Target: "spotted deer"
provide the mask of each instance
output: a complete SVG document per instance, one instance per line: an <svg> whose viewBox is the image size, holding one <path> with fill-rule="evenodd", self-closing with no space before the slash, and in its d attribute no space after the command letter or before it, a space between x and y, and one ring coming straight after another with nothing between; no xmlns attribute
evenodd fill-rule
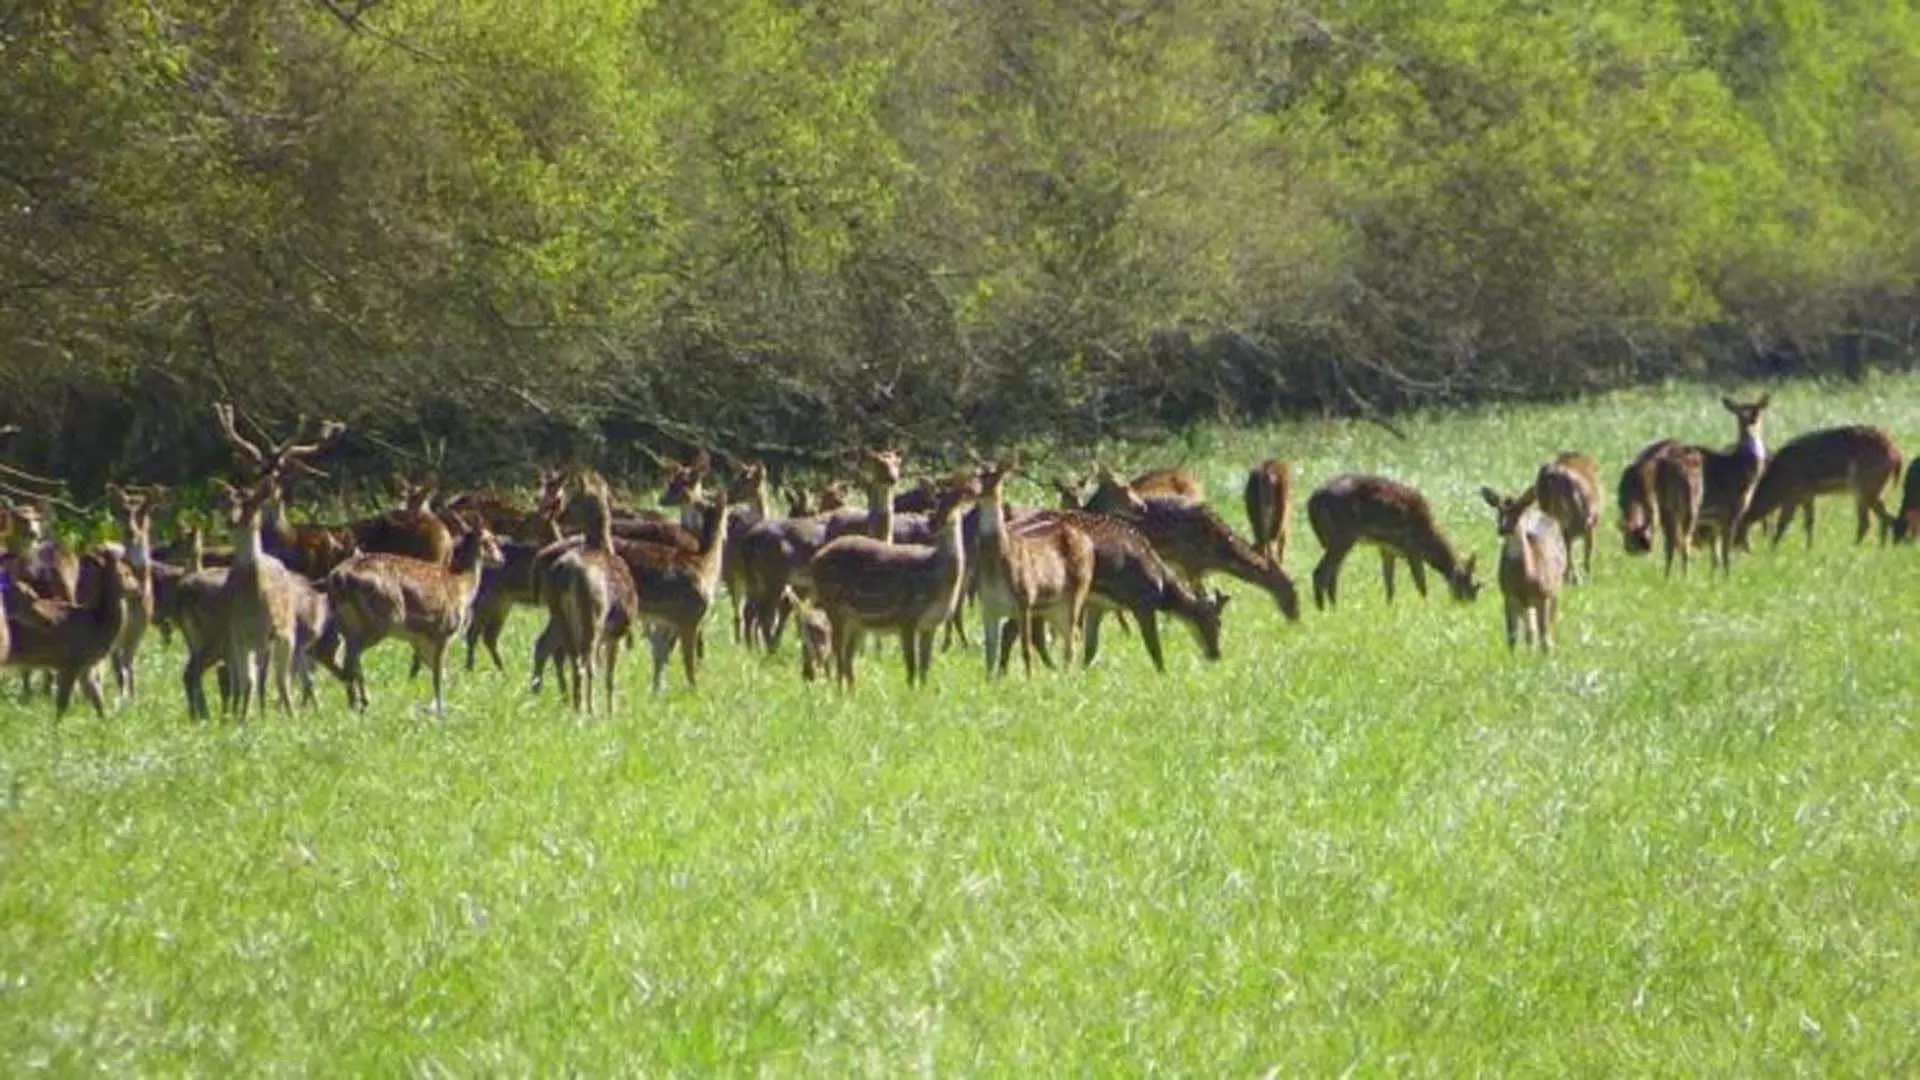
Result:
<svg viewBox="0 0 1920 1080"><path fill-rule="evenodd" d="M603 480L590 473L582 477L576 503L584 509L587 528L583 544L560 551L544 571L540 591L549 611L549 626L541 640L569 667L574 709L592 714L596 668L605 665L602 705L610 715L614 704L617 660L621 646L634 624L638 603L635 582L627 564L613 551L609 492ZM536 672L544 660L537 643Z"/></svg>
<svg viewBox="0 0 1920 1080"><path fill-rule="evenodd" d="M1037 617L1048 617L1064 642L1064 662L1072 664L1096 567L1094 542L1076 526L1058 517L1026 523L1019 531L1010 529L1004 501L1004 482L1015 466L1009 461L983 469L979 478L979 533L975 571L978 583L985 660L989 677L1003 672L1000 644L1003 624L1012 618L1027 675L1031 677L1033 628Z"/></svg>
<svg viewBox="0 0 1920 1080"><path fill-rule="evenodd" d="M1496 512L1496 532L1503 540L1497 577L1504 597L1505 631L1510 650L1515 648L1523 631L1528 645L1537 643L1543 652L1552 650L1558 611L1559 593L1569 560L1565 536L1558 522L1534 506L1538 489L1530 489L1511 499L1488 487L1481 488L1481 496Z"/></svg>
<svg viewBox="0 0 1920 1080"><path fill-rule="evenodd" d="M1598 464L1592 456L1583 452L1561 452L1551 461L1539 466L1534 485L1535 500L1541 512L1557 523L1569 548L1577 538L1582 544L1582 566L1577 574L1570 558L1565 561L1565 571L1569 583L1591 578L1594 541L1599 519L1600 505Z"/></svg>
<svg viewBox="0 0 1920 1080"><path fill-rule="evenodd" d="M699 535L701 548L692 554L671 546L615 541L615 552L630 572L636 591L631 617L647 626L653 662L652 688L657 694L665 689L665 671L677 641L689 687L697 687L696 664L703 627L714 602L720 584L724 552L728 541L731 513L723 497L703 497L694 508L703 515Z"/></svg>
<svg viewBox="0 0 1920 1080"><path fill-rule="evenodd" d="M1309 521L1325 552L1313 572L1316 607L1334 607L1337 599L1337 580L1344 558L1359 544L1375 545L1380 551L1383 583L1389 603L1393 599L1396 560L1407 560L1417 592L1426 597L1425 569L1430 566L1444 577L1456 601L1471 602L1480 590L1475 578L1475 557L1460 559L1440 529L1426 498L1408 485L1376 476L1345 474L1332 479L1313 493L1308 502Z"/></svg>
<svg viewBox="0 0 1920 1080"><path fill-rule="evenodd" d="M1888 433L1876 427L1853 425L1806 432L1783 444L1767 461L1737 531L1736 542L1745 549L1749 528L1757 523L1764 533L1769 518L1777 516L1770 543L1777 548L1797 513L1802 517L1806 546L1812 548L1815 522L1814 505L1817 495L1852 494L1855 505L1856 545L1863 542L1877 519L1883 544L1889 537L1894 520L1884 501L1886 490L1900 477L1905 458Z"/></svg>

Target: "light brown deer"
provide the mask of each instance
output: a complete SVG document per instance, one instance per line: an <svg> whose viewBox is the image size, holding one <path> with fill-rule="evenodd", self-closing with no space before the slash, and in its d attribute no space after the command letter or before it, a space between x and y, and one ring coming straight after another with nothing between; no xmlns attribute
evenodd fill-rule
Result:
<svg viewBox="0 0 1920 1080"><path fill-rule="evenodd" d="M1676 551L1679 556L1683 578L1689 572L1692 547L1700 521L1704 490L1704 465L1700 451L1696 448L1676 445L1653 459L1654 494L1665 551L1665 576L1671 577Z"/></svg>
<svg viewBox="0 0 1920 1080"><path fill-rule="evenodd" d="M136 691L136 656L154 616L155 602L155 579L151 548L151 503L162 495L157 491L125 490L111 486L109 490L123 529L124 564L132 576L135 587L125 598L126 611L121 632L111 652L118 693L122 701L134 699Z"/></svg>
<svg viewBox="0 0 1920 1080"><path fill-rule="evenodd" d="M1756 401L1742 404L1722 397L1722 406L1735 417L1737 431L1736 443L1730 451L1720 451L1698 446L1689 448L1700 454L1702 491L1699 526L1710 534L1716 566L1725 574L1730 574L1731 557L1739 527L1746 514L1766 462L1766 454L1761 435L1761 421L1770 401L1770 395L1764 395Z"/></svg>
<svg viewBox="0 0 1920 1080"><path fill-rule="evenodd" d="M1389 604L1394 597L1395 560L1407 560L1417 592L1426 597L1425 569L1430 566L1443 575L1456 601L1471 602L1480 590L1475 578L1475 556L1460 560L1441 531L1424 496L1407 485L1381 477L1347 474L1332 479L1313 493L1308 502L1309 521L1325 552L1314 570L1315 607L1334 607L1337 600L1337 580L1343 560L1357 544L1372 544L1380 550L1383 582Z"/></svg>
<svg viewBox="0 0 1920 1080"><path fill-rule="evenodd" d="M1565 580L1569 555L1561 525L1535 507L1536 488L1507 499L1488 486L1481 489L1482 497L1497 513L1497 532L1503 539L1498 575L1504 599L1505 631L1510 650L1515 648L1522 631L1530 647L1537 642L1542 652L1553 649L1561 583Z"/></svg>
<svg viewBox="0 0 1920 1080"><path fill-rule="evenodd" d="M260 536L254 546L294 573L317 580L354 551L355 541L350 529L291 524L284 516L283 487L293 475L326 476L309 461L335 443L345 431L344 425L334 420L323 421L316 442L300 443L306 427L305 417L298 418L292 437L263 447L239 434L236 413L232 403L220 402L213 407L221 435L239 460L246 478L243 487L265 484L264 502L258 509ZM236 543L234 559L239 559L241 544Z"/></svg>
<svg viewBox="0 0 1920 1080"><path fill-rule="evenodd" d="M943 490L932 517L939 531L933 548L888 544L867 536L845 536L827 543L811 559L810 574L816 601L831 623L837 679L842 687L851 691L855 681L854 660L865 633L891 631L900 634L910 685L924 685L929 673L935 632L953 616L965 578L965 555L961 538L959 507L978 496L978 478L962 475Z"/></svg>
<svg viewBox="0 0 1920 1080"><path fill-rule="evenodd" d="M750 618L748 599L750 583L744 541L747 531L761 522L774 519L775 514L765 466L756 462L740 463L728 487L727 500L728 504L744 504L736 509L729 505L727 512L731 517L721 561L721 573L732 611L733 636L736 643L746 640Z"/></svg>
<svg viewBox="0 0 1920 1080"><path fill-rule="evenodd" d="M1655 473L1660 457L1683 447L1677 440L1662 439L1646 445L1622 471L1618 484L1617 497L1624 550L1631 555L1643 555L1652 551L1652 533L1655 526Z"/></svg>
<svg viewBox="0 0 1920 1080"><path fill-rule="evenodd" d="M1073 661L1095 570L1095 543L1077 527L1058 517L1031 522L1017 532L1010 529L1004 503L1004 482L1016 466L1010 461L984 469L980 475L978 555L974 565L978 584L986 665L989 677L1003 672L1000 644L1004 620L1013 619L1026 673L1031 678L1034 624L1039 617L1049 618L1064 643L1063 660L1069 667Z"/></svg>
<svg viewBox="0 0 1920 1080"><path fill-rule="evenodd" d="M1594 542L1600 514L1600 497L1598 465L1592 456L1583 452L1563 452L1539 468L1534 485L1535 499L1541 512L1558 524L1569 548L1577 538L1582 544L1582 570L1576 574L1571 558L1564 562L1568 582L1591 577Z"/></svg>
<svg viewBox="0 0 1920 1080"><path fill-rule="evenodd" d="M602 704L609 716L614 706L618 652L635 621L638 604L635 582L627 564L613 551L609 492L603 480L591 473L582 476L576 504L583 508L588 528L582 545L561 551L545 570L540 589L549 611L549 624L541 639L569 669L574 709L592 714L596 668L605 664ZM537 672L544 659L537 644L535 664Z"/></svg>
<svg viewBox="0 0 1920 1080"><path fill-rule="evenodd" d="M501 565L501 552L492 534L483 523L473 522L459 541L447 566L403 555L361 553L330 572L326 585L329 606L344 646L344 669L350 704L364 711L369 703L362 657L366 651L391 635L404 640L431 671L433 692L430 708L436 716L444 714L445 655L451 642L466 626L484 569Z"/></svg>
<svg viewBox="0 0 1920 1080"><path fill-rule="evenodd" d="M1887 540L1893 519L1883 498L1887 489L1900 475L1905 458L1888 433L1876 427L1854 425L1819 430L1800 435L1784 444L1767 462L1738 529L1736 541L1745 550L1749 528L1756 523L1765 531L1768 518L1778 515L1770 543L1777 548L1797 512L1802 518L1807 547L1811 548L1814 534L1814 502L1818 495L1848 493L1854 497L1856 513L1856 544L1863 542L1877 516L1882 543Z"/></svg>
<svg viewBox="0 0 1920 1080"><path fill-rule="evenodd" d="M7 602L5 606L6 664L24 671L45 670L53 673L56 718L66 715L76 683L102 720L106 716L98 669L110 654L126 619L126 598L131 586L120 553L108 548L98 555L103 564L99 588L89 605L81 605L62 600L42 599L27 603Z"/></svg>
<svg viewBox="0 0 1920 1080"><path fill-rule="evenodd" d="M1107 470L1102 470L1097 489L1087 503L1088 510L1120 516L1138 528L1165 562L1183 574L1195 589L1204 588L1207 575L1221 572L1262 589L1270 595L1288 622L1298 621L1300 611L1297 590L1290 576L1277 564L1247 546L1210 505L1181 497L1143 495Z"/></svg>
<svg viewBox="0 0 1920 1080"><path fill-rule="evenodd" d="M267 683L270 675L281 712L292 713L290 688L301 591L298 575L263 550L260 525L261 508L272 495L276 483L270 477L248 492L231 491L227 498L235 505L234 554L219 600L227 676L233 690L233 707L241 721L246 719L258 695L258 712L265 713Z"/></svg>
<svg viewBox="0 0 1920 1080"><path fill-rule="evenodd" d="M1248 476L1244 496L1255 551L1277 566L1283 565L1284 555L1290 532L1292 469L1289 463L1280 459L1268 459L1255 466Z"/></svg>
<svg viewBox="0 0 1920 1080"><path fill-rule="evenodd" d="M731 515L723 499L702 499L705 504L695 506L704 515L700 534L701 550L691 554L671 546L615 541L615 552L630 571L636 590L635 606L629 609L637 621L647 624L653 663L653 689L657 694L665 689L665 673L675 642L679 644L689 688L697 687L696 669L702 629L719 587Z"/></svg>
<svg viewBox="0 0 1920 1080"><path fill-rule="evenodd" d="M14 582L26 589L28 594L15 598L29 601L36 598L59 600L71 603L80 599L78 587L80 568L78 556L63 547L57 537L48 535L52 514L50 503L39 506L23 503L7 508L7 563Z"/></svg>

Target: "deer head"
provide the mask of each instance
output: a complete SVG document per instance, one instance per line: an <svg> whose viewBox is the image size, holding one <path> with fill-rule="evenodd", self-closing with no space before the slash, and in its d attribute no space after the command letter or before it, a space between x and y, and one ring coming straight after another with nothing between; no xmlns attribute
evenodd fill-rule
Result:
<svg viewBox="0 0 1920 1080"><path fill-rule="evenodd" d="M239 458L243 468L252 479L272 480L277 483L291 472L323 477L328 475L307 461L332 446L345 431L344 423L330 419L322 421L317 440L308 444L299 442L308 424L304 415L296 419L294 435L263 450L260 445L242 436L237 430L235 408L229 401L214 404L215 417L223 437Z"/></svg>

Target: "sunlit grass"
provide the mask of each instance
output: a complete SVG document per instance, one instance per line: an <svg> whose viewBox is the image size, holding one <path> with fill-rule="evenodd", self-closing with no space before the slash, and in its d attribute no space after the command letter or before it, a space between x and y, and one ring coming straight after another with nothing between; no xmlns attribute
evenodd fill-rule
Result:
<svg viewBox="0 0 1920 1080"><path fill-rule="evenodd" d="M771 662L747 657L717 629L701 692L648 697L639 655L628 657L618 718L588 723L522 689L532 616L512 625L514 670L456 679L445 723L428 721L396 647L374 655L375 710L350 716L331 685L322 712L246 726L189 724L177 690L178 652L147 652L143 701L105 721L0 703L0 1059L5 1071L644 1072L1177 1071L1188 1074L1327 1073L1911 1073L1920 1023L1920 840L1908 597L1920 594L1920 551L1852 547L1850 512L1834 502L1811 553L1798 540L1737 561L1732 580L1662 581L1656 562L1622 556L1609 511L1594 583L1567 596L1557 655L1508 655L1494 587L1472 607L1404 592L1390 609L1365 552L1348 561L1340 611L1290 626L1245 590L1227 615L1227 660L1209 666L1177 631L1159 679L1134 639L1115 634L1095 671L987 685L978 655L941 655L928 693L909 694L894 650L867 658L855 697L800 683L791 644ZM1611 472L1646 439L1665 434L1724 444L1733 430L1712 392L1686 386L1569 406L1409 418L1405 442L1370 424L1332 423L1204 433L1203 476L1235 522L1245 466L1270 454L1292 458L1306 488L1342 469L1382 471L1426 489L1456 542L1489 564L1496 545L1479 484L1517 490L1555 449L1593 449ZM1835 421L1875 421L1920 449L1920 379L1842 388L1777 386L1769 441ZM1303 582L1319 552L1302 516L1287 562ZM1108 447L1126 463L1170 460L1167 448Z"/></svg>

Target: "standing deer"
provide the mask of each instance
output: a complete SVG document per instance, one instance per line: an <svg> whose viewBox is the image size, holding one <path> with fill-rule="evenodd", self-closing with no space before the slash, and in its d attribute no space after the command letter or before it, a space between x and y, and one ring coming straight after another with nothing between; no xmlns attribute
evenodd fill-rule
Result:
<svg viewBox="0 0 1920 1080"><path fill-rule="evenodd" d="M134 661L147 629L153 620L155 605L155 576L151 548L151 503L159 493L125 490L113 486L109 491L122 524L125 564L133 576L136 587L126 598L126 616L111 654L118 692L122 701L133 699L136 689L136 669Z"/></svg>
<svg viewBox="0 0 1920 1080"><path fill-rule="evenodd" d="M1337 580L1343 560L1356 545L1366 543L1380 548L1383 582L1389 604L1394 598L1395 559L1404 558L1409 564L1417 592L1426 597L1425 570L1429 565L1444 576L1455 599L1467 603L1476 597L1480 587L1474 579L1475 556L1460 560L1438 527L1426 498L1409 486L1380 477L1348 474L1336 477L1315 491L1308 501L1309 521L1325 552L1314 570L1315 607L1333 607L1337 600Z"/></svg>
<svg viewBox="0 0 1920 1080"><path fill-rule="evenodd" d="M1276 566L1283 566L1285 549L1290 534L1292 473L1291 465L1282 459L1269 459L1260 463L1250 472L1245 486L1244 499L1253 540L1253 549Z"/></svg>
<svg viewBox="0 0 1920 1080"><path fill-rule="evenodd" d="M53 673L56 718L65 717L76 683L101 719L106 718L98 668L110 654L125 622L127 595L131 587L120 553L108 548L98 555L103 565L99 587L86 605L48 598L22 603L14 598L0 604L5 610L5 663L24 671L45 670Z"/></svg>
<svg viewBox="0 0 1920 1080"><path fill-rule="evenodd" d="M1736 443L1730 451L1719 451L1704 447L1688 447L1700 455L1702 492L1699 525L1710 532L1716 566L1725 574L1730 574L1731 557L1737 532L1746 514L1766 461L1766 454L1761 435L1761 419L1770 402L1770 395L1764 395L1756 401L1744 404L1722 397L1722 406L1735 417L1737 429Z"/></svg>
<svg viewBox="0 0 1920 1080"><path fill-rule="evenodd" d="M1537 642L1543 652L1552 650L1560 590L1569 559L1565 536L1560 525L1533 505L1538 495L1531 489L1514 498L1505 498L1488 486L1481 489L1482 498L1497 512L1497 532L1503 539L1498 578L1503 595L1506 637L1510 650L1516 647L1522 627L1529 646Z"/></svg>
<svg viewBox="0 0 1920 1080"><path fill-rule="evenodd" d="M343 668L350 704L364 711L369 704L362 655L390 635L402 638L431 670L433 690L431 709L436 716L444 715L445 654L452 640L466 627L483 570L501 565L501 554L494 537L482 522L468 524L447 566L408 556L377 553L357 555L334 569L327 578L326 590L329 608L344 644Z"/></svg>
<svg viewBox="0 0 1920 1080"><path fill-rule="evenodd" d="M978 496L978 478L962 475L944 489L933 513L938 539L931 549L885 543L867 536L844 536L823 546L811 559L810 574L816 599L831 624L837 681L848 691L855 685L854 660L863 636L870 631L892 631L900 634L910 685L924 685L930 668L934 634L956 611L965 575L965 555L961 537L959 507Z"/></svg>
<svg viewBox="0 0 1920 1080"><path fill-rule="evenodd" d="M1577 451L1559 453L1553 461L1543 464L1537 473L1534 487L1535 499L1541 511L1558 524L1569 549L1577 537L1583 546L1581 573L1576 574L1571 558L1564 562L1568 582L1591 578L1594 541L1599 519L1600 505L1598 464L1591 455Z"/></svg>
<svg viewBox="0 0 1920 1080"><path fill-rule="evenodd" d="M545 648L557 651L570 670L574 709L591 714L596 667L606 665L602 704L610 716L615 700L615 670L621 644L632 628L638 605L636 585L627 564L614 553L611 527L610 494L603 480L590 472L581 478L577 503L584 511L588 528L583 544L561 551L545 569L540 589L549 611L549 627L541 637ZM543 663L542 644L536 643L536 674Z"/></svg>
<svg viewBox="0 0 1920 1080"><path fill-rule="evenodd" d="M1002 672L1000 643L1004 620L1013 618L1026 674L1031 678L1033 629L1037 617L1050 616L1064 643L1063 663L1072 665L1095 568L1095 544L1085 533L1058 517L1025 522L1022 529L1010 530L1004 502L1004 482L1015 466L1008 462L986 468L980 475L978 554L973 566L978 583L986 666L989 677Z"/></svg>
<svg viewBox="0 0 1920 1080"><path fill-rule="evenodd" d="M1683 578L1689 572L1691 551L1700 519L1704 492L1704 464L1701 452L1696 448L1676 445L1654 459L1654 492L1665 551L1665 576L1671 577L1676 550L1679 554Z"/></svg>
<svg viewBox="0 0 1920 1080"><path fill-rule="evenodd" d="M1779 514L1770 542L1777 548L1797 512L1802 516L1807 547L1812 547L1814 531L1814 504L1816 496L1843 492L1853 494L1856 511L1856 544L1863 542L1877 515L1882 543L1886 542L1893 519L1884 502L1884 491L1899 477L1905 460L1889 434L1876 427L1855 425L1823 429L1801 435L1787 442L1767 461L1738 530L1736 541L1745 550L1749 528L1756 523L1765 531L1768 517Z"/></svg>
<svg viewBox="0 0 1920 1080"><path fill-rule="evenodd" d="M1655 473L1659 458L1682 447L1676 440L1662 439L1646 445L1622 471L1619 481L1617 494L1624 551L1631 555L1648 554L1652 549L1652 533L1655 523Z"/></svg>
<svg viewBox="0 0 1920 1080"><path fill-rule="evenodd" d="M674 645L678 642L689 687L697 687L696 666L703 627L719 587L731 513L724 499L703 497L693 508L702 514L699 551L689 553L672 546L615 541L615 552L630 572L636 591L633 607L629 608L633 619L648 625L653 664L652 688L656 694L665 689L665 673Z"/></svg>

